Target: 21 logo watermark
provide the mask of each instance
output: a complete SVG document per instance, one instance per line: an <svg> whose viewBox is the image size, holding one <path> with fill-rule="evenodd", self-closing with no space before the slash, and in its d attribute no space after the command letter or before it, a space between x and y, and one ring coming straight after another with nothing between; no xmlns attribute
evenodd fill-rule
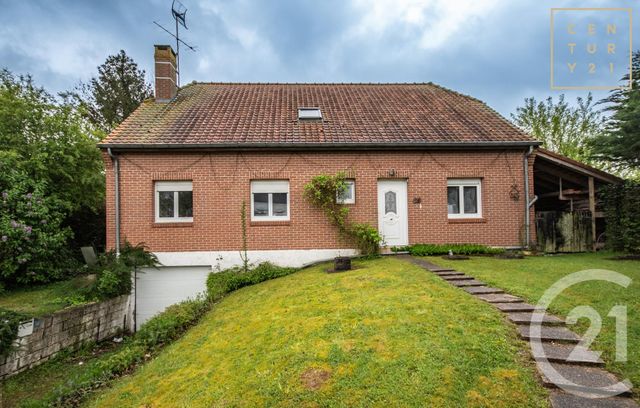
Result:
<svg viewBox="0 0 640 408"><path fill-rule="evenodd" d="M629 89L631 85L632 31L632 10L628 8L552 8L550 15L551 45L551 89L573 89L596 90ZM621 83L620 79L626 75L630 78L628 83Z"/></svg>
<svg viewBox="0 0 640 408"><path fill-rule="evenodd" d="M608 377L603 384L601 378L595 381L582 373L566 369L564 364L554 364L549 360L553 357L557 359L553 352L549 356L542 340L543 321L546 311L553 301L560 297L564 291L583 283L590 282L598 282L604 284L614 284L627 289L633 281L630 277L614 271L594 269L576 272L561 278L545 291L536 306L536 310L531 314L530 337L530 345L533 353L544 376L549 379L558 387L569 393L588 398L606 398L628 392L633 389L633 385L629 379L618 381ZM602 325L602 316L591 305L579 305L572 309L566 317L566 324L576 324L580 318L587 318L590 323L579 344L574 346L569 355L565 358L567 363L575 362L594 361L592 356L599 360L601 352L589 350L591 345L601 331ZM628 327L627 314L627 306L618 304L612 307L606 316L615 319L615 362L627 362L628 355L627 332Z"/></svg>

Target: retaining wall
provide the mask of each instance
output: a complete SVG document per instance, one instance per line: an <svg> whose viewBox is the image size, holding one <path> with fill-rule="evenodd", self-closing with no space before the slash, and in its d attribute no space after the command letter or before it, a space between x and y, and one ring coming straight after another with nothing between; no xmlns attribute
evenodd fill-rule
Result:
<svg viewBox="0 0 640 408"><path fill-rule="evenodd" d="M79 306L63 310L50 315L34 319L32 333L19 337L16 341L17 349L6 357L0 357L0 380L22 371L40 364L51 358L63 349L76 348L89 341L100 341L127 330L131 326L129 321L130 295L124 295L106 301Z"/></svg>

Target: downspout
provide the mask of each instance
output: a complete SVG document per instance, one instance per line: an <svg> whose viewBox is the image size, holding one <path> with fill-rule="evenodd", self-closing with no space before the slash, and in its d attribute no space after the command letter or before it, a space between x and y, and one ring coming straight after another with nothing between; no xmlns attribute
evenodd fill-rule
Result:
<svg viewBox="0 0 640 408"><path fill-rule="evenodd" d="M533 200L530 200L529 183L529 157L533 152L533 146L529 146L529 150L525 152L523 160L524 179L525 193L525 236L524 243L525 249L530 249L530 230L531 226L530 215L530 209L537 200L538 199L537 195Z"/></svg>
<svg viewBox="0 0 640 408"><path fill-rule="evenodd" d="M113 162L114 166L114 182L115 224L115 243L116 257L120 257L120 198L119 163L119 159L112 151L109 147L107 151ZM136 320L137 298L137 287L136 283L137 275L137 268L134 267L133 282L132 286L133 288L133 304L132 323L133 331L135 332L137 328Z"/></svg>
<svg viewBox="0 0 640 408"><path fill-rule="evenodd" d="M119 160L117 156L113 154L111 148L108 148L107 151L112 160L114 167L114 184L115 206L115 244L116 256L120 256L120 210L119 177Z"/></svg>

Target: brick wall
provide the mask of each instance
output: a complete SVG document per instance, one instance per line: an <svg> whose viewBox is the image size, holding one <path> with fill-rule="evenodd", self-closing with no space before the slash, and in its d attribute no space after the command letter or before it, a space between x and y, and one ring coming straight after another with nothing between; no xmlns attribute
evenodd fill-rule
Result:
<svg viewBox="0 0 640 408"><path fill-rule="evenodd" d="M60 311L51 315L41 318L39 324L34 329L32 334L18 338L18 349L6 358L0 358L0 380L4 378L40 364L57 354L60 350L72 347L77 347L89 341L100 341L126 330L128 325L129 295L124 295L119 297L98 303L94 303Z"/></svg>
<svg viewBox="0 0 640 408"><path fill-rule="evenodd" d="M347 247L320 211L310 205L303 196L304 185L315 175L347 170L356 181L356 203L350 207L353 220L368 222L377 227L377 183L379 179L400 178L408 180L409 243L479 243L498 246L520 246L524 229L524 209L523 150L481 151L462 152L426 151L263 153L256 152L228 153L124 153L120 156L121 204L121 238L133 243L144 242L155 252L238 250L241 246L240 208L243 199L250 205L250 181L258 179L286 179L290 181L290 221L273 223L253 222L248 226L249 250L306 249L327 249ZM156 180L193 180L194 222L187 224L154 224L154 184ZM447 216L447 178L482 178L483 219L449 220ZM104 154L107 171L107 243L111 249L114 245L114 181L111 158ZM509 196L514 183L519 190L520 198L517 202ZM533 158L530 167L530 191L533 195ZM412 203L415 197L421 197L421 205ZM394 177L388 176L391 169L395 171Z"/></svg>

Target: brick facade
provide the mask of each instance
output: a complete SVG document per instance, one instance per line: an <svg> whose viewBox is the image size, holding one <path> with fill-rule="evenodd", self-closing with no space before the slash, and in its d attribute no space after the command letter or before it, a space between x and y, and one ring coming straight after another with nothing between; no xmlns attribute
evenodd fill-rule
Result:
<svg viewBox="0 0 640 408"><path fill-rule="evenodd" d="M496 246L521 246L524 227L524 209L523 150L480 150L476 151L438 151L266 152L120 153L121 225L121 238L133 243L143 242L156 252L211 251L237 250L241 248L240 208L244 199L250 209L250 181L261 179L285 179L290 181L290 222L248 222L248 244L250 250L306 249L328 249L354 247L341 239L322 213L307 202L303 195L303 187L315 175L347 170L356 181L356 203L351 206L351 218L377 226L377 183L379 179L399 178L408 180L408 219L410 243L478 243ZM155 224L154 219L154 183L158 180L193 180L194 223L184 224ZM447 178L482 178L482 219L450 220L447 216ZM107 246L114 247L114 182L112 161L105 152L107 183ZM533 157L531 157L529 176L530 193L533 197ZM511 195L514 183L519 191L519 200L514 200ZM422 204L414 204L413 199L419 197Z"/></svg>

